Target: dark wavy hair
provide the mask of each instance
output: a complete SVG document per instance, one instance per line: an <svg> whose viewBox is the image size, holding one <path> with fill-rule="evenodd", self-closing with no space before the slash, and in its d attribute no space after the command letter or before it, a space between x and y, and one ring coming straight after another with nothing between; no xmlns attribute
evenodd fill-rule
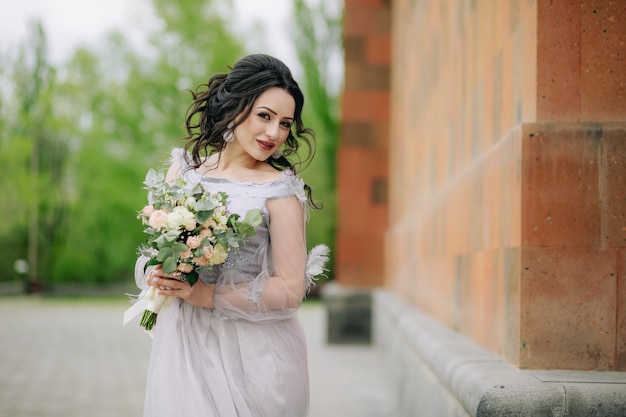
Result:
<svg viewBox="0 0 626 417"><path fill-rule="evenodd" d="M278 59L264 54L252 54L241 59L226 73L218 73L212 76L206 84L202 84L192 91L193 102L187 110L185 119L187 134L185 148L190 169L198 169L211 154L222 151L226 145L223 138L229 123L233 123L232 130L247 119L257 98L269 88L278 87L288 92L295 100L294 122L287 138L282 147L282 156L269 158L265 161L278 170L291 169L294 173L298 173L308 166L315 154L315 134L313 130L304 126L302 119L302 111L304 103L303 93L286 65ZM311 186L305 185L308 203L312 208L319 208L313 200ZM304 159L299 151L301 144L305 146Z"/></svg>

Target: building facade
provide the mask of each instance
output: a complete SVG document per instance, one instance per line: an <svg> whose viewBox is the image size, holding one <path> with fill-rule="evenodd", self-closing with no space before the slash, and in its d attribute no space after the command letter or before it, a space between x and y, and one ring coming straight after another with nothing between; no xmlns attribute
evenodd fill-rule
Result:
<svg viewBox="0 0 626 417"><path fill-rule="evenodd" d="M344 22L346 88L342 98L342 133L339 160L339 209L336 280L343 286L374 288L374 338L385 360L397 415L568 415L604 404L607 411L626 414L626 229L626 3L620 1L548 0L346 0ZM539 410L552 410L553 414L536 414ZM515 414L520 406L527 414Z"/></svg>

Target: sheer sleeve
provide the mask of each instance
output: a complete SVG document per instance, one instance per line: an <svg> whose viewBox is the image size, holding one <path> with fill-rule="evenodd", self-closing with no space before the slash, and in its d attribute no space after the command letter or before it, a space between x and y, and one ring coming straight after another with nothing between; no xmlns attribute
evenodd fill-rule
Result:
<svg viewBox="0 0 626 417"><path fill-rule="evenodd" d="M323 252L313 256L307 255L305 236L305 227L308 219L304 183L292 170L283 170L279 179L264 183L247 182L215 177L189 168L182 148L173 149L170 169L167 176L168 180L179 177L191 184L201 183L207 192L224 192L228 197L227 207L230 212L243 216L251 209L261 209L263 221L256 229L256 234L248 239L245 245L238 250L229 252L226 261L200 273L200 281L206 285L215 285L214 305L213 312L218 316L228 319L240 319L252 321L280 320L292 316L302 303L313 277L324 270L323 265L327 259ZM145 280L138 271L137 280L139 287Z"/></svg>
<svg viewBox="0 0 626 417"><path fill-rule="evenodd" d="M293 314L301 304L306 292L307 282L305 270L307 258L305 236L305 208L302 201L295 195L282 198L268 199L266 203L269 227L269 243L258 248L254 256L259 258L262 265L260 274L255 277L246 277L235 269L229 269L223 272L216 289L214 302L216 312L230 318L237 318L255 321L283 319Z"/></svg>

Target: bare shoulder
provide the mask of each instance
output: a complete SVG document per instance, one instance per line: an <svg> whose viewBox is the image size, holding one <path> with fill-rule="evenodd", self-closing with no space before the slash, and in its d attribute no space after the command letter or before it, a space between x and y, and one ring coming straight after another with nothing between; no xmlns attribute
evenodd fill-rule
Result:
<svg viewBox="0 0 626 417"><path fill-rule="evenodd" d="M174 160L170 166L166 175L166 182L171 182L176 179L181 177L182 175L182 171L179 160Z"/></svg>
<svg viewBox="0 0 626 417"><path fill-rule="evenodd" d="M217 154L213 154L208 156L197 169L196 171L202 175L206 175L211 173L215 171L219 164L219 158Z"/></svg>

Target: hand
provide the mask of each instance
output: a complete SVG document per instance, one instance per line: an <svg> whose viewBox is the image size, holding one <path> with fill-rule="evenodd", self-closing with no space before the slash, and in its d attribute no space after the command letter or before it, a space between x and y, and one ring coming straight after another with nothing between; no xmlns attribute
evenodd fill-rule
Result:
<svg viewBox="0 0 626 417"><path fill-rule="evenodd" d="M162 269L161 265L157 265L150 274L146 280L147 284L157 288L159 294L178 297L195 306L209 308L214 308L214 303L215 285L210 285L204 284L199 280L192 286L185 280L179 280L173 275L165 275Z"/></svg>

